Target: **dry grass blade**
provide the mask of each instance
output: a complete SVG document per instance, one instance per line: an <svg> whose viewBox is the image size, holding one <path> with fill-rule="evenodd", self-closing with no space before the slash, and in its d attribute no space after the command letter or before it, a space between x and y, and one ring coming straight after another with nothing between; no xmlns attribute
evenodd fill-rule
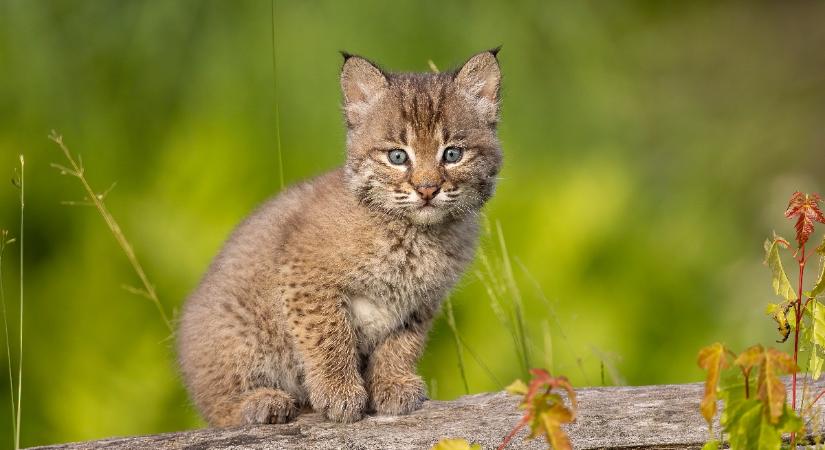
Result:
<svg viewBox="0 0 825 450"><path fill-rule="evenodd" d="M62 151L69 165L69 167L54 165L62 174L74 176L80 181L86 194L86 200L90 201L102 217L143 285L141 294L152 302L157 309L164 323L171 333L173 329L172 324L158 298L154 287L149 281L132 247L115 219L108 210L104 203L105 196L111 189L102 194L97 194L90 186L85 176L85 171L80 158L76 160L64 143L62 136L52 131L49 137Z"/></svg>
<svg viewBox="0 0 825 450"><path fill-rule="evenodd" d="M12 243L16 240L8 238L8 230L4 229L0 231L0 304L2 307L3 320L5 336L5 347L7 358L7 362L9 381L12 429L16 437L16 410L15 401L14 384L10 338L5 297L5 293L2 272L2 262L5 251L7 245Z"/></svg>
<svg viewBox="0 0 825 450"><path fill-rule="evenodd" d="M20 205L19 234L20 238L19 243L19 342L17 394L16 417L14 435L14 446L15 450L20 448L21 411L22 401L22 374L23 362L24 296L24 236L25 224L24 220L25 198L25 160L23 154L19 155L20 171L15 184L20 190Z"/></svg>

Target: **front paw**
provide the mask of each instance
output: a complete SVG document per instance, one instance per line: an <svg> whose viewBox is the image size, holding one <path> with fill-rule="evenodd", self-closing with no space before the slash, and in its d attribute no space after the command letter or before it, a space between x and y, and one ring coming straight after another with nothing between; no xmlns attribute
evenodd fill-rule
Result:
<svg viewBox="0 0 825 450"><path fill-rule="evenodd" d="M268 424L279 424L288 422L297 415L297 410L294 399L285 392L280 390L268 388L259 388L248 395L242 402L239 409L240 416L239 421L241 425Z"/></svg>
<svg viewBox="0 0 825 450"><path fill-rule="evenodd" d="M315 410L321 412L330 420L337 422L348 423L360 420L363 416L368 396L365 388L359 383L342 383L338 380L331 380L321 384L316 384L315 389L310 389L310 402Z"/></svg>
<svg viewBox="0 0 825 450"><path fill-rule="evenodd" d="M408 376L395 379L381 380L375 380L371 386L371 406L378 414L385 415L400 415L407 414L420 408L426 398L426 391L424 383L418 375L409 375Z"/></svg>

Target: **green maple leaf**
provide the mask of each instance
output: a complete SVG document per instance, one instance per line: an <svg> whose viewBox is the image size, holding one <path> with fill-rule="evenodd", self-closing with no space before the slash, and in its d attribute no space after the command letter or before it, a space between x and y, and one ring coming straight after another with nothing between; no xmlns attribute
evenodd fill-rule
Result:
<svg viewBox="0 0 825 450"><path fill-rule="evenodd" d="M822 373L823 361L820 351L825 350L825 305L816 300L812 300L810 306L811 320L811 328L807 334L812 345L810 357L809 371L814 380L819 379Z"/></svg>
<svg viewBox="0 0 825 450"><path fill-rule="evenodd" d="M782 413L777 423L772 423L770 417L765 408L765 403L758 399L740 399L728 404L729 413L723 420L723 426L729 437L730 446L732 450L780 450L782 442L781 437L783 433L800 431L803 425L802 421L787 405L783 405Z"/></svg>
<svg viewBox="0 0 825 450"><path fill-rule="evenodd" d="M823 240L823 244L817 248L817 252L821 255L824 255L820 259L820 270L819 275L815 284L808 296L812 298L816 297L824 292L825 292L825 240Z"/></svg>

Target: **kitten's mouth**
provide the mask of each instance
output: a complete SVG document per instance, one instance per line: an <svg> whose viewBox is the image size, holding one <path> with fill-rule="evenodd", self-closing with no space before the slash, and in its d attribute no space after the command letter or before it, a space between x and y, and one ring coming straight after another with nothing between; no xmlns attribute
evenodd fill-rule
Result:
<svg viewBox="0 0 825 450"><path fill-rule="evenodd" d="M418 207L418 210L425 210L423 211L435 210L439 208L431 202L427 201Z"/></svg>
<svg viewBox="0 0 825 450"><path fill-rule="evenodd" d="M434 225L443 222L445 217L446 211L438 206L428 202L418 206L411 210L409 216L414 223L422 225Z"/></svg>

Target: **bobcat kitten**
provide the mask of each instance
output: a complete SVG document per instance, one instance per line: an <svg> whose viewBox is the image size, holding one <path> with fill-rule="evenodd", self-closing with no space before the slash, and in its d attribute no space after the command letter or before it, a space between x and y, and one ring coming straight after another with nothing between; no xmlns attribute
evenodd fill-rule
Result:
<svg viewBox="0 0 825 450"><path fill-rule="evenodd" d="M212 427L287 422L305 405L338 422L358 421L367 410L389 415L406 414L419 408L425 398L425 385L415 371L431 324L441 302L475 254L479 210L493 193L502 158L497 135L500 74L495 49L475 55L460 68L448 73L388 73L361 57L346 54L340 77L347 130L347 155L344 167L294 186L261 206L235 230L184 307L178 332L179 364L194 403Z"/></svg>

